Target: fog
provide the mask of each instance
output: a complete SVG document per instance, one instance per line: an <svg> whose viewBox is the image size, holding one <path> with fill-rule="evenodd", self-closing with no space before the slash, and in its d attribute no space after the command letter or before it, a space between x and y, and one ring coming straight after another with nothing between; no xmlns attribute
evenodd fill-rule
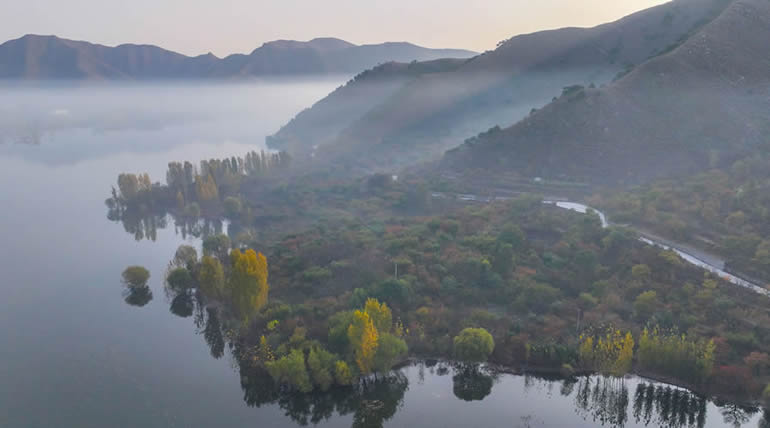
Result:
<svg viewBox="0 0 770 428"><path fill-rule="evenodd" d="M187 144L215 144L232 143L252 145L258 150L264 146L264 137L278 129L287 119L326 94L346 79L345 75L313 80L267 80L251 82L209 84L176 82L171 84L69 84L65 83L3 84L0 88L3 94L0 100L0 154L50 164L70 163L123 152L161 152Z"/></svg>

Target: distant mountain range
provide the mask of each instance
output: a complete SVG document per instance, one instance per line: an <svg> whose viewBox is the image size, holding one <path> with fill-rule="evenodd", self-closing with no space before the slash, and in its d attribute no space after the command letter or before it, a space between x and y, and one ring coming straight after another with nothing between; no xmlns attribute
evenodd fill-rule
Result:
<svg viewBox="0 0 770 428"><path fill-rule="evenodd" d="M443 163L445 172L476 174L480 171L490 176L513 172L524 177L543 177L606 185L631 185L663 177L681 176L714 167L728 167L735 161L770 145L770 4L767 0L732 0L717 18L701 27L667 52L646 61L615 82L602 88L586 88L578 86L566 89L558 99L509 128L489 132L448 153Z"/></svg>
<svg viewBox="0 0 770 428"><path fill-rule="evenodd" d="M726 0L676 0L633 14L617 21L592 28L567 28L517 36L503 42L494 50L461 62L453 61L382 65L361 75L299 115L267 140L269 145L299 153L319 145L317 160L325 156L335 160L349 158L352 163L370 169L390 169L440 157L446 150L462 144L465 139L498 125L505 128L528 116L533 109L545 106L561 94L564 87L575 85L585 86L610 84L612 80L653 58L664 56L692 37L723 12L730 2Z"/></svg>
<svg viewBox="0 0 770 428"><path fill-rule="evenodd" d="M225 79L267 76L310 75L343 73L352 74L384 62L395 61L403 62L430 60L449 57L466 58L476 54L470 51L451 49L430 49L403 42L368 45L356 45L336 38L317 38L307 42L280 40L266 43L249 54L236 54L221 58L209 54L191 57L150 45L127 44L111 47L52 36L28 35L0 44L0 79L148 80L153 79Z"/></svg>

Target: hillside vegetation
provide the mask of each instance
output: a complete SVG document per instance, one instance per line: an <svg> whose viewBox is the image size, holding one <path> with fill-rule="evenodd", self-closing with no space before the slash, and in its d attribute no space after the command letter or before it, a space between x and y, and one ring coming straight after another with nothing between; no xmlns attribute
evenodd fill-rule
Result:
<svg viewBox="0 0 770 428"><path fill-rule="evenodd" d="M439 157L446 150L460 144L464 139L496 125L509 126L527 115L533 109L545 105L566 86L576 84L606 83L619 73L654 56L679 43L720 13L727 3L722 0L679 0L634 14L615 22L588 29L568 28L518 36L501 43L497 49L472 58L450 72L425 73L374 95L362 111L337 118L336 133L332 138L307 115L297 118L279 133L280 137L296 140L295 157L319 143L327 146L319 155L335 161L344 160L361 168L388 169ZM337 98L333 94L312 109L327 109ZM320 137L315 137L315 129L321 129Z"/></svg>
<svg viewBox="0 0 770 428"><path fill-rule="evenodd" d="M770 3L763 0L736 0L718 17L671 51L645 62L617 81L603 88L570 87L554 102L511 127L470 140L463 146L447 154L444 165L449 171L482 170L489 172L512 171L526 177L545 177L611 185L634 184L665 176L684 175L708 168L727 165L751 153L767 140L770 123L768 119L770 76L767 72L770 54L765 42L770 36Z"/></svg>

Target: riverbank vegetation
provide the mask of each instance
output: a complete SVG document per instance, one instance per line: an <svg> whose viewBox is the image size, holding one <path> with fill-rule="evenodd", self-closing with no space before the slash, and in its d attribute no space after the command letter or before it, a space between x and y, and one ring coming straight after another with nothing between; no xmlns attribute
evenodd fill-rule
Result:
<svg viewBox="0 0 770 428"><path fill-rule="evenodd" d="M203 238L203 258L170 272L167 278L171 292L172 312L195 318L204 328L213 355L221 356L227 344L247 377L267 375L282 387L297 391L326 390L357 383L383 373L406 356L452 357L472 361L460 344L468 342L467 329L483 329L490 337L489 362L524 370L545 370L568 374L589 371L617 377L632 370L675 381L704 392L748 399L759 399L770 378L770 310L766 300L683 261L676 253L639 243L634 233L621 227L603 228L597 215L585 215L542 204L540 195L524 195L509 201L464 206L443 194L431 195L429 182L420 178L383 175L340 181L325 175L283 180L272 174L240 175L240 185L230 185L225 177L244 163L236 159L203 165L191 180L171 178L166 185L149 185L169 196L164 203L137 204L130 190L115 190L107 205L110 218L123 221L127 231L150 237L146 229L127 226L125 213L144 210L147 214L137 225L163 225L168 211L182 232L196 230ZM234 255L248 248L260 248L270 262L269 302L257 286L246 293L233 286ZM191 167L169 167L169 177L183 177ZM188 195L203 209L192 220ZM475 335L470 343L488 344L483 335ZM147 188L148 178L136 179L139 188ZM202 194L213 195L200 206Z"/></svg>
<svg viewBox="0 0 770 428"><path fill-rule="evenodd" d="M298 391L322 390L366 379L368 373L383 373L406 355L451 357L478 362L487 353L491 362L510 367L564 372L595 371L618 377L631 371L653 374L706 392L758 399L770 376L767 358L770 318L765 298L729 284L680 259L676 254L646 245L622 228L603 229L597 216L585 215L542 204L539 197L521 197L509 202L467 207L444 215L390 217L377 228L348 221L328 222L262 247L270 264L270 300L245 321L233 321L241 311L198 303L201 323L218 349L211 354L221 355L226 342L245 373L268 372L276 383ZM222 264L222 275L216 263L234 245L226 236L212 235L203 240L204 258L188 267L204 296L230 282L232 264ZM188 257L189 249L181 249L172 264L182 266ZM474 353L461 349L464 342L481 345ZM209 311L216 313L217 326L209 327ZM469 331L477 331L473 340L466 340Z"/></svg>

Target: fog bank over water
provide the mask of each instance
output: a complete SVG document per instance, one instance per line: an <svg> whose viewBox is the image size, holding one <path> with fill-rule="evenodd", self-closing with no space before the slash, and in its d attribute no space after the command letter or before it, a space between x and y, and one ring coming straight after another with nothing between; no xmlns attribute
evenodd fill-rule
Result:
<svg viewBox="0 0 770 428"><path fill-rule="evenodd" d="M37 85L0 83L3 96L0 102L0 154L50 164L71 163L121 152L158 152L191 143L221 144L225 142L250 145L257 150L264 147L264 137L278 129L286 120L324 96L345 81L347 75L314 80L262 80L245 83L207 84L192 82L108 85L104 84L79 85L53 82Z"/></svg>

